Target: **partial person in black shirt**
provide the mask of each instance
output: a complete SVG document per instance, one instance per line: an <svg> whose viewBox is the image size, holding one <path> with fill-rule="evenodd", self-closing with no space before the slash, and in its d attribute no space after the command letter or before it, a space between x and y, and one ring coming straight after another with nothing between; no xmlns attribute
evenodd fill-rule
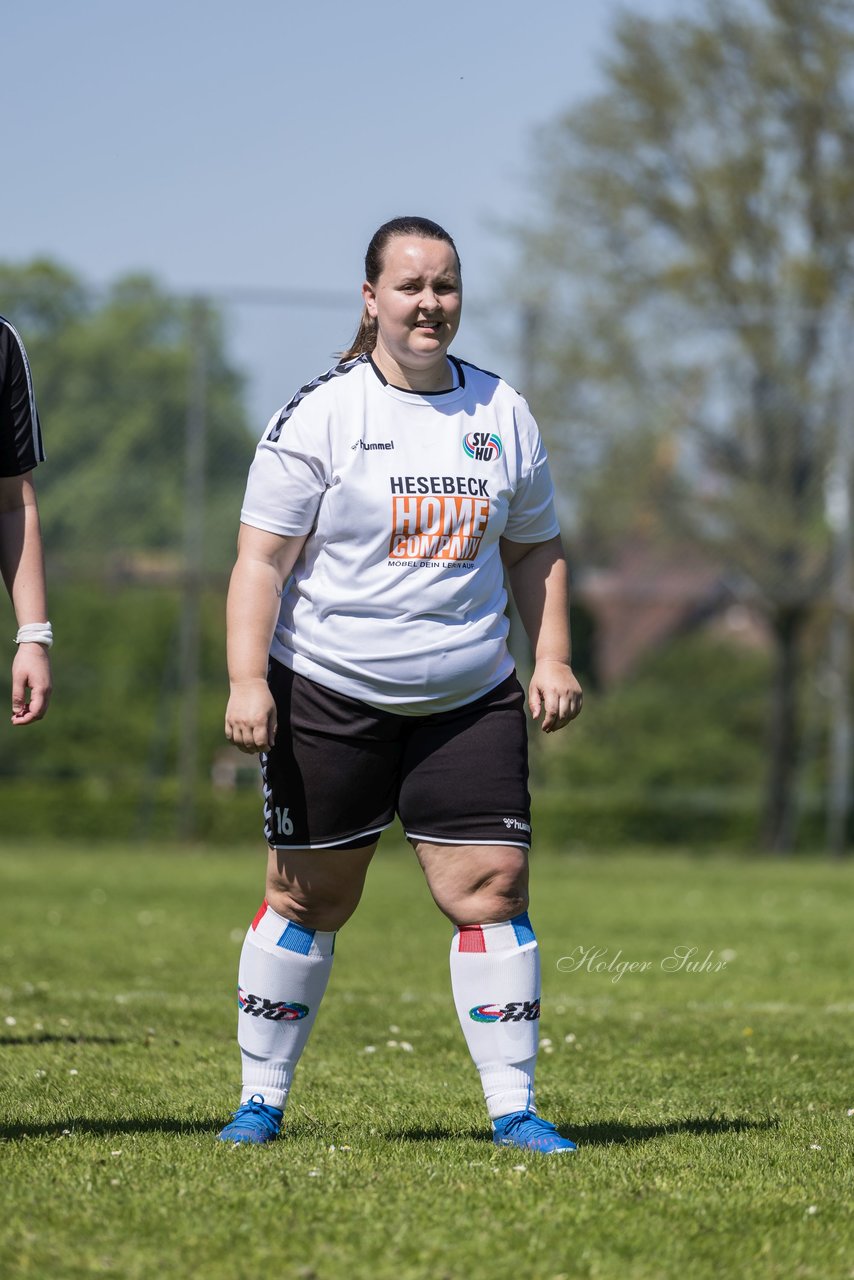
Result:
<svg viewBox="0 0 854 1280"><path fill-rule="evenodd" d="M32 471L45 458L29 363L22 340L9 321L0 315L0 572L10 597L18 623L17 652L12 667L12 725L24 725L43 718L51 695L51 675L48 651L53 641L47 610L44 562L38 509Z"/></svg>

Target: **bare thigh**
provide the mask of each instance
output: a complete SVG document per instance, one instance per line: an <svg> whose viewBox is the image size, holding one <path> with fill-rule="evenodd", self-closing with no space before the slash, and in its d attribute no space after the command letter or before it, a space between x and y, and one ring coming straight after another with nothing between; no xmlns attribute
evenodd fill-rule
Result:
<svg viewBox="0 0 854 1280"><path fill-rule="evenodd" d="M526 849L503 845L445 845L418 841L413 844L433 897L442 912L456 925L495 923L506 921L526 911L528 904L528 858Z"/></svg>
<svg viewBox="0 0 854 1280"><path fill-rule="evenodd" d="M349 919L360 900L368 867L377 845L377 841L357 849L340 850L333 848L309 850L269 849L266 888L267 902L279 915L307 927L330 932L338 929Z"/></svg>

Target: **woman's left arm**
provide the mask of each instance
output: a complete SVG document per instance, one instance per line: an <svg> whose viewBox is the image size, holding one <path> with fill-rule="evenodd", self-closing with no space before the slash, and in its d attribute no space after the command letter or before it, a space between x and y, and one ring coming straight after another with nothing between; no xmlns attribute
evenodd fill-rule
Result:
<svg viewBox="0 0 854 1280"><path fill-rule="evenodd" d="M534 654L535 666L528 692L529 705L534 719L543 716L541 728L545 732L554 732L564 727L580 713L582 705L582 690L571 668L571 650L568 601L568 573L560 535L540 543L518 543L502 538L500 545L502 561L506 567L514 600Z"/></svg>

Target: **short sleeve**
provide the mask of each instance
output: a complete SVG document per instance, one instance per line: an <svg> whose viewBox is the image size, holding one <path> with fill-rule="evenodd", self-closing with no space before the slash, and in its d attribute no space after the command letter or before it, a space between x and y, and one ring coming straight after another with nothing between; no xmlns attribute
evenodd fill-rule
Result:
<svg viewBox="0 0 854 1280"><path fill-rule="evenodd" d="M0 316L0 476L9 477L25 474L45 459L40 423L36 404L30 367L22 340L14 328Z"/></svg>
<svg viewBox="0 0 854 1280"><path fill-rule="evenodd" d="M520 398L516 413L516 421L521 469L520 478L509 504L509 513L503 536L509 540L524 543L545 541L559 534L560 530L554 503L554 488L548 463L547 453L535 422L525 402Z"/></svg>
<svg viewBox="0 0 854 1280"><path fill-rule="evenodd" d="M329 484L328 433L314 415L307 414L304 407L290 414L287 409L273 416L257 448L249 473L241 514L242 523L283 536L306 535L313 527L320 501Z"/></svg>

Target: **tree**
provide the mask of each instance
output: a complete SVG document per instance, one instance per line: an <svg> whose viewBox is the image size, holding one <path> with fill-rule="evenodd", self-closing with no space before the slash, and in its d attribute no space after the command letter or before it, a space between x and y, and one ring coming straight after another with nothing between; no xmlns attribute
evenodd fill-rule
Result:
<svg viewBox="0 0 854 1280"><path fill-rule="evenodd" d="M846 0L714 0L686 16L659 22L626 13L618 21L603 94L547 128L540 142L541 223L520 233L529 297L546 313L536 408L550 429L552 454L582 504L584 487L573 480L604 465L618 442L622 459L646 456L663 436L676 444L667 491L653 467L659 521L680 537L689 537L732 566L765 612L775 647L763 840L770 849L788 849L794 838L799 689L806 629L826 595L832 556L825 493L828 470L837 456L839 387L842 343L851 336L854 259L854 12ZM633 473L642 488L643 467Z"/></svg>
<svg viewBox="0 0 854 1280"><path fill-rule="evenodd" d="M58 809L60 794L106 792L127 821L152 807L154 795L172 785L161 776L180 769L179 804L195 802L202 756L207 767L222 739L223 587L233 557L245 476L254 445L242 401L242 379L228 361L220 317L202 301L172 298L146 276L129 276L97 294L55 262L39 261L24 266L0 265L0 305L24 337L31 360L48 458L37 479L57 634L64 638L55 653L57 731L46 739L32 736L0 748L0 775L20 780L34 770ZM114 750L119 731L123 750Z"/></svg>
<svg viewBox="0 0 854 1280"><path fill-rule="evenodd" d="M242 485L253 448L242 400L242 379L226 358L221 322L207 309L201 332L189 301L172 298L145 275L121 279L101 295L93 295L71 272L51 262L38 261L24 266L0 266L2 308L23 335L30 355L40 413L44 423L48 463L37 475L47 551L74 563L108 567L111 559L143 552L171 555L177 566L184 539L185 467L184 438L196 344L202 343L206 370L206 564L224 570L230 562L236 534Z"/></svg>

